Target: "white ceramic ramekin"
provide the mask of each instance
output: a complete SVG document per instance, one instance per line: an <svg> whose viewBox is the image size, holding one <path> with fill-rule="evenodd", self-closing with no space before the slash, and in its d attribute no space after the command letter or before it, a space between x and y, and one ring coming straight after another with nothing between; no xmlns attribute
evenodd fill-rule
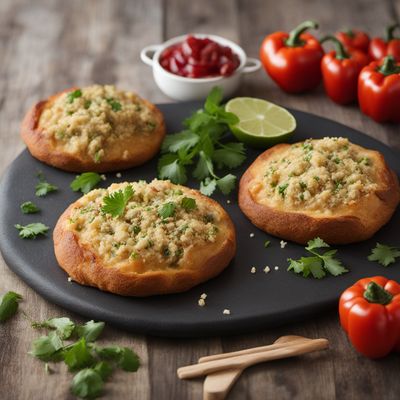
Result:
<svg viewBox="0 0 400 400"><path fill-rule="evenodd" d="M170 73L162 67L159 61L162 53L165 49L178 43L182 42L186 39L187 35L185 35L173 38L159 45L151 45L142 49L140 55L143 62L152 67L154 79L159 88L169 97L180 101L199 100L203 100L214 86L219 86L223 91L225 97L229 97L238 89L243 74L254 72L258 70L261 66L260 61L254 58L248 58L242 48L230 40L215 35L201 34L193 34L193 36L201 38L207 37L224 46L229 46L238 56L240 60L240 64L233 74L227 77L220 76L207 78L192 78L184 77Z"/></svg>

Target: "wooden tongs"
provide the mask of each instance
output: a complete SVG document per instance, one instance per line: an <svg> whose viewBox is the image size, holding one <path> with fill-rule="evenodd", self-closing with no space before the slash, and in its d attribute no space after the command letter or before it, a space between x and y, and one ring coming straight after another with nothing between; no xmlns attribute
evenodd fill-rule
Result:
<svg viewBox="0 0 400 400"><path fill-rule="evenodd" d="M198 360L198 364L191 365L179 368L177 372L179 379L185 379L206 376L204 383L203 400L220 400L225 399L231 388L241 374L248 367L263 362L297 356L303 354L326 349L329 344L328 339L311 339L299 336L282 336L271 345L263 346L227 353L202 357Z"/></svg>

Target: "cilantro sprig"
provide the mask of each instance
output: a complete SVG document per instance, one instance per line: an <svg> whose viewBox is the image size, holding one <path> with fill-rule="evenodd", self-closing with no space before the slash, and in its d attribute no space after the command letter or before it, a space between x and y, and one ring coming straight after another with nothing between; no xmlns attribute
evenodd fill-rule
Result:
<svg viewBox="0 0 400 400"><path fill-rule="evenodd" d="M302 277L307 277L311 275L315 278L320 279L325 277L327 272L334 276L341 275L349 271L343 266L341 261L334 257L338 250L329 250L322 254L316 250L323 248L328 248L331 246L318 237L307 242L307 246L305 249L313 256L303 257L297 260L288 259L289 263L288 271L292 270L293 272L304 275Z"/></svg>
<svg viewBox="0 0 400 400"><path fill-rule="evenodd" d="M45 235L49 229L50 228L42 223L32 223L27 225L14 224L15 228L19 231L19 236L24 239L34 239L39 235Z"/></svg>
<svg viewBox="0 0 400 400"><path fill-rule="evenodd" d="M127 204L134 194L134 190L130 184L123 189L114 192L108 195L103 198L103 205L101 209L102 212L110 214L114 217L122 216L125 210Z"/></svg>
<svg viewBox="0 0 400 400"><path fill-rule="evenodd" d="M40 210L38 206L32 202L30 201L29 201L22 203L20 206L22 213L27 214L38 213Z"/></svg>
<svg viewBox="0 0 400 400"><path fill-rule="evenodd" d="M216 86L210 93L206 100L203 108L184 121L184 130L180 132L166 137L162 146L163 155L160 159L158 165L159 179L169 179L174 183L183 184L187 182L190 166L194 167L191 172L192 176L200 181L200 191L204 194L209 196L218 188L222 193L227 194L235 188L236 176L230 173L222 177L216 174L216 169L231 169L240 166L246 158L244 144L236 142L226 142L224 136L229 131L229 126L238 122L237 116L226 111L221 104L222 98L222 90Z"/></svg>
<svg viewBox="0 0 400 400"><path fill-rule="evenodd" d="M39 329L49 329L48 335L43 335L34 340L29 354L42 361L46 362L46 371L50 370L47 362L64 362L67 366L69 371L76 373L72 381L71 388L72 393L80 398L96 398L102 394L105 382L117 368L130 372L136 372L140 365L140 360L137 354L129 348L116 345L103 347L94 343L102 332L105 325L104 322L89 321L82 325L77 325L70 319L66 317L52 318L42 322L33 322L32 327ZM68 338L69 342L65 342Z"/></svg>
<svg viewBox="0 0 400 400"><path fill-rule="evenodd" d="M39 172L38 175L39 182L36 186L35 188L36 192L35 191L36 196L41 197L46 196L47 194L58 190L58 187L46 181L44 176L43 173Z"/></svg>
<svg viewBox="0 0 400 400"><path fill-rule="evenodd" d="M376 243L376 246L368 257L368 260L377 262L382 265L386 267L391 264L396 262L396 259L400 257L400 248L392 246Z"/></svg>
<svg viewBox="0 0 400 400"><path fill-rule="evenodd" d="M70 186L73 191L80 191L85 194L92 190L101 181L101 177L98 173L94 172L86 172L79 175L71 182Z"/></svg>

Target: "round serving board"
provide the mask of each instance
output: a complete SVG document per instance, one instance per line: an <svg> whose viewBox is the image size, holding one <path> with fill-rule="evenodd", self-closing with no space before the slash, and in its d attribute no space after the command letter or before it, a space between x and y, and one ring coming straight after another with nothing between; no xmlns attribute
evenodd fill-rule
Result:
<svg viewBox="0 0 400 400"><path fill-rule="evenodd" d="M287 271L287 258L298 258L304 254L304 247L289 242L283 250L280 246L280 239L269 236L252 225L241 212L237 204L237 192L227 196L217 194L213 197L218 200L231 216L237 229L237 255L229 267L219 276L185 293L144 298L132 298L115 295L68 281L66 273L58 267L53 250L52 233L34 240L22 240L13 224L27 224L40 221L53 228L59 216L69 204L80 196L68 187L76 175L52 168L36 160L25 149L8 169L2 180L0 190L0 248L8 266L30 286L48 300L91 319L102 320L131 331L161 336L178 337L191 337L241 333L305 318L326 308L335 306L341 292L359 278L368 276L381 275L400 280L400 261L386 268L366 259L376 242L400 246L400 209L396 212L391 221L370 240L357 244L333 247L338 249L338 256L351 271L347 274L337 277L330 276L320 280L307 279ZM291 141L300 141L310 137L340 136L347 137L353 142L382 152L391 168L400 174L400 156L381 143L357 131L332 121L303 112L292 110L299 126ZM159 106L165 117L169 134L182 129L181 122L200 106L199 102L198 103L163 104ZM101 184L104 188L113 182L143 179L150 180L156 177L157 158L142 166L121 172L123 177L117 178L115 173L106 174L107 180ZM43 172L47 180L59 187L58 191L41 198L35 197L36 173ZM23 215L20 210L20 203L32 200L43 210L38 214ZM232 171L239 177L260 152L248 149L246 164L238 170ZM207 293L206 306L200 308L197 301L202 293ZM262 271L267 264L272 271L267 274ZM266 250L263 243L267 240L272 240L270 245ZM188 186L198 188L197 182L189 182ZM230 315L223 315L223 309L230 309ZM254 266L257 270L254 275L249 270Z"/></svg>

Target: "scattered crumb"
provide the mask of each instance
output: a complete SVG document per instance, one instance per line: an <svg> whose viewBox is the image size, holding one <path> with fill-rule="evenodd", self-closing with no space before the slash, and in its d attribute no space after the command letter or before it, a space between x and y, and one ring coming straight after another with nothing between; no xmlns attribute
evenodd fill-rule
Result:
<svg viewBox="0 0 400 400"><path fill-rule="evenodd" d="M232 201L228 199L226 202L228 204L232 203L230 202Z"/></svg>
<svg viewBox="0 0 400 400"><path fill-rule="evenodd" d="M103 181L107 180L106 179L106 175L104 174L103 174L101 175L100 176Z"/></svg>
<svg viewBox="0 0 400 400"><path fill-rule="evenodd" d="M252 267L251 269L251 273L254 274L256 273L256 267Z"/></svg>
<svg viewBox="0 0 400 400"><path fill-rule="evenodd" d="M123 177L122 176L122 175L119 171L117 174L116 172L116 177L119 178Z"/></svg>
<svg viewBox="0 0 400 400"><path fill-rule="evenodd" d="M201 294L200 298L205 300L207 298L207 294L206 293L202 293L204 294Z"/></svg>
<svg viewBox="0 0 400 400"><path fill-rule="evenodd" d="M230 315L231 313L232 312L228 309L224 309L223 312L224 315Z"/></svg>
<svg viewBox="0 0 400 400"><path fill-rule="evenodd" d="M256 235L254 233L250 233L249 237L250 236L252 238Z"/></svg>
<svg viewBox="0 0 400 400"><path fill-rule="evenodd" d="M282 240L280 242L280 246L282 249L285 248L285 247L287 244L288 243Z"/></svg>
<svg viewBox="0 0 400 400"><path fill-rule="evenodd" d="M198 301L198 305L201 307L204 307L206 304L204 299L202 298L201 297Z"/></svg>
<svg viewBox="0 0 400 400"><path fill-rule="evenodd" d="M72 278L70 277L68 277L68 282L73 282Z"/></svg>
<svg viewBox="0 0 400 400"><path fill-rule="evenodd" d="M269 273L271 269L269 268L271 267L267 266L264 268L264 272L267 273Z"/></svg>
<svg viewBox="0 0 400 400"><path fill-rule="evenodd" d="M275 266L274 268L276 271L279 270L279 266Z"/></svg>

